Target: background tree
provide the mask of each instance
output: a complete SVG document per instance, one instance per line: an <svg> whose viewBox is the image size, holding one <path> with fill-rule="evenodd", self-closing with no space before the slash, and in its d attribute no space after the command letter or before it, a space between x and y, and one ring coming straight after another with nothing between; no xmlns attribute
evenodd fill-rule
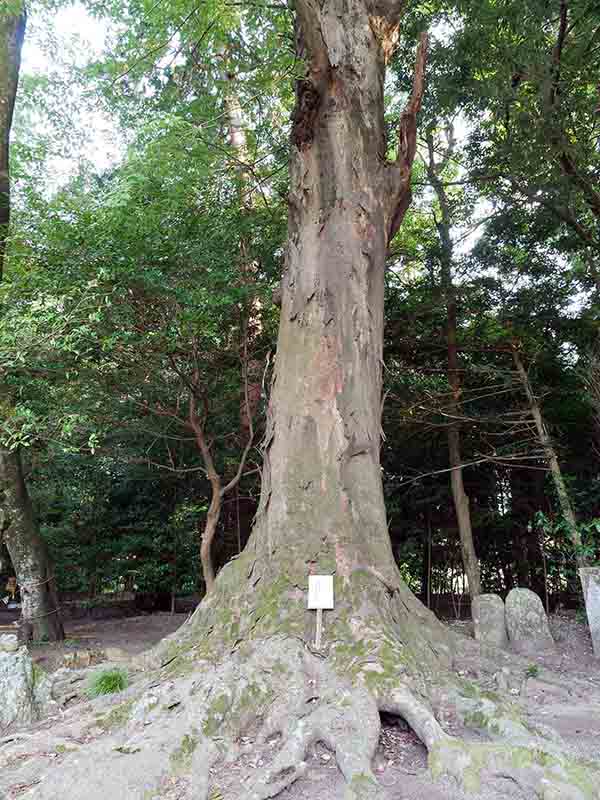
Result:
<svg viewBox="0 0 600 800"><path fill-rule="evenodd" d="M0 530L9 552L20 589L21 609L20 635L23 640L58 640L64 638L55 586L54 574L45 543L41 537L35 520L24 474L19 436L11 438L11 424L14 413L12 396L16 388L3 369L0 374L2 392L0 456L0 489L1 493ZM26 14L22 3L17 1L0 12L0 280L5 277L6 245L9 232L10 206L9 142L17 90L21 55L26 23Z"/></svg>

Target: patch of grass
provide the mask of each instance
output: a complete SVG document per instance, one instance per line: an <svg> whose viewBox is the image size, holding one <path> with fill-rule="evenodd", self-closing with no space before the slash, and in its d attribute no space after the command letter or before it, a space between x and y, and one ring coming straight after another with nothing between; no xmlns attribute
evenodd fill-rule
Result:
<svg viewBox="0 0 600 800"><path fill-rule="evenodd" d="M129 679L127 671L119 668L112 668L96 672L90 679L87 686L86 693L88 697L93 698L98 697L102 695L118 693L124 690L129 684Z"/></svg>
<svg viewBox="0 0 600 800"><path fill-rule="evenodd" d="M539 666L535 664L529 664L525 671L525 676L528 678L536 678L539 674Z"/></svg>

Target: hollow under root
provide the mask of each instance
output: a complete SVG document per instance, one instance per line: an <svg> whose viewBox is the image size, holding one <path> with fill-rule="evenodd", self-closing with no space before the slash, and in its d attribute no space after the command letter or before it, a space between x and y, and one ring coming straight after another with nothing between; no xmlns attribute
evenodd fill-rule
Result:
<svg viewBox="0 0 600 800"><path fill-rule="evenodd" d="M220 732L229 731L230 745L223 759L234 763L245 749L236 743L243 728L241 710L248 691L259 701L252 709L261 722L250 746L255 753L267 753L267 763L254 773L244 792L248 800L265 800L275 797L307 772L306 758L313 744L320 742L332 751L346 783L346 800L378 800L385 792L373 774L372 765L380 734L380 710L403 717L428 749L430 766L434 777L451 774L468 791L479 791L481 783L499 776L513 780L530 796L550 800L597 800L598 773L589 765L582 765L564 754L559 743L531 733L523 723L504 715L502 708L484 699L489 717L489 729L496 734L497 741L471 743L454 738L444 731L426 702L409 685L397 684L392 688L383 681L382 688L344 679L327 660L311 652L298 639L274 637L262 642L254 642L240 658L234 674L223 675L224 683L232 692L228 695L227 712L221 720ZM477 700L465 700L464 712L472 711Z"/></svg>

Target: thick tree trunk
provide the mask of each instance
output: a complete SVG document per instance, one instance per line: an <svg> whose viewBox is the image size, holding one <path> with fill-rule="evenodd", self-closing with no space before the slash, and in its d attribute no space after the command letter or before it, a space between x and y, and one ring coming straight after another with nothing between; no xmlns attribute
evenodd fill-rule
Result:
<svg viewBox="0 0 600 800"><path fill-rule="evenodd" d="M462 411L461 395L462 390L457 351L457 319L456 294L453 282L453 247L451 235L452 214L443 183L440 177L444 162L436 164L432 131L428 131L429 162L428 167L428 176L436 194L440 206L441 216L436 222L440 243L441 278L447 313L446 331L447 335L448 379L451 391L451 397L447 407L450 422L447 432L451 486L460 539L463 565L467 576L470 596L473 598L481 593L480 568L474 545L469 500L464 488L461 447L460 418ZM449 132L448 156L452 148L452 133Z"/></svg>
<svg viewBox="0 0 600 800"><path fill-rule="evenodd" d="M22 639L55 640L64 638L53 574L46 547L37 528L23 474L20 451L0 449L0 514L3 518L0 525L0 533L5 539L21 591L22 604L21 635ZM3 277L10 211L9 141L17 90L21 53L25 30L26 19L24 11L19 14L15 4L9 13L0 13L0 281Z"/></svg>
<svg viewBox="0 0 600 800"><path fill-rule="evenodd" d="M331 626L352 612L352 587L364 581L384 593L405 595L416 616L426 613L403 586L394 563L387 528L379 461L381 418L384 273L387 247L409 204L410 163L414 154L416 101L402 121L400 161L391 165L382 158L386 150L383 93L385 60L394 47L397 34L397 10L391 7L378 17L369 16L370 3L356 0L349 5L334 2L321 7L310 2L298 3L299 41L308 65L307 79L298 82L296 107L293 119L288 251L284 278L280 326L265 445L262 494L250 546L257 551L255 571L270 581L286 575L295 587L305 586L309 572L335 574L339 599L336 610L327 615ZM303 637L314 620L306 615L304 596L300 593L296 610ZM415 97L421 94L422 74L418 69Z"/></svg>
<svg viewBox="0 0 600 800"><path fill-rule="evenodd" d="M21 596L21 618L20 631L22 640L55 641L63 639L64 635L57 599L53 569L46 546L38 531L23 474L20 453L1 449L0 454L0 488L3 494L2 503L4 537L17 578Z"/></svg>
<svg viewBox="0 0 600 800"><path fill-rule="evenodd" d="M354 798L376 798L378 789L370 768L379 732L378 709L402 715L431 749L447 737L414 689L426 698L429 679L449 668L450 653L446 631L405 586L395 565L387 529L380 464L384 272L389 241L399 227L410 200L410 173L416 145L416 117L422 93L426 41L421 43L413 93L401 122L398 161L387 163L383 94L385 62L395 43L400 4L390 3L384 14L373 16L366 0L321 5L304 0L298 3L299 42L307 61L307 78L298 82L296 111L293 116L289 236L277 353L265 440L262 492L254 529L244 553L221 571L213 589L177 640L177 648L198 636L213 659L245 643L244 670L266 641L268 656L279 663L269 682L282 670L285 693L269 704L260 738L301 725L284 743L275 760L248 795L254 800L271 797L299 776L305 747L317 739L330 743ZM334 575L336 607L324 612L324 629L317 659L310 652L315 649L316 613L306 610L309 574ZM294 695L297 669L301 684L318 683L322 696L309 714L304 692ZM158 649L158 657L170 659L172 641ZM341 685L349 689L352 702L339 703Z"/></svg>
<svg viewBox="0 0 600 800"><path fill-rule="evenodd" d="M539 441L543 449L552 476L562 513L568 529L570 539L575 550L575 558L578 567L583 567L587 565L587 561L581 551L582 543L575 515L571 504L569 495L552 441L547 431L537 399L532 389L527 372L521 359L517 345L513 343L512 350L514 363L528 401L531 415L534 421Z"/></svg>

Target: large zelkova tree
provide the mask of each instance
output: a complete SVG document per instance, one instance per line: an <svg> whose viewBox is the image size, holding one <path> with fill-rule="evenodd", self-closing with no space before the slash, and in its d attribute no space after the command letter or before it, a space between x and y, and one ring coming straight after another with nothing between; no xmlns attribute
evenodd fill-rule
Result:
<svg viewBox="0 0 600 800"><path fill-rule="evenodd" d="M518 730L519 745L507 749L465 747L445 733L429 705L438 689L451 686L451 656L462 648L408 590L395 566L388 535L380 469L384 271L390 242L399 229L410 202L411 169L416 147L417 117L423 92L427 37L418 47L412 92L399 123L397 156L389 161L384 118L384 71L400 34L402 3L357 1L320 3L302 0L296 4L296 42L306 73L299 79L291 132L289 222L279 336L265 438L262 494L253 532L245 551L222 570L213 590L182 629L155 649L149 663L189 683L192 697L184 701L188 713L166 719L153 731L145 728L145 746L157 735L162 742L175 739L184 718L192 728L190 768L196 797L208 798L215 764L238 757L241 732L260 722L253 746L277 742L276 753L243 791L250 800L274 797L306 771L305 752L317 740L331 748L347 784L347 797L362 800L381 796L371 763L378 741L381 710L404 717L429 749L434 769L457 774L489 766L521 781L539 782L548 778L530 751L520 745L531 744L523 727L512 727L498 711L497 730ZM307 583L310 574L332 575L335 583L335 608L325 612L323 636L317 642L315 614L307 609ZM133 771L141 764L131 746L128 764ZM104 771L98 785L109 787L113 778ZM162 754L151 769L163 774ZM50 781L41 792L48 798L54 789ZM152 779L144 760L144 781Z"/></svg>
<svg viewBox="0 0 600 800"><path fill-rule="evenodd" d="M2 395L0 402L0 423L1 427L0 452L0 532L7 546L20 588L22 613L20 627L22 639L57 640L64 638L53 572L46 545L40 534L34 515L24 475L22 455L18 440L10 440L8 423L13 413L12 395L15 389L0 366L0 384ZM22 47L26 23L26 12L21 2L12 2L0 11L0 279L5 272L6 253L10 212L9 141L17 91Z"/></svg>
<svg viewBox="0 0 600 800"><path fill-rule="evenodd" d="M84 784L91 797L123 794L124 782L131 797L166 794L169 777L186 773L194 797L203 800L223 794L214 779L230 761L240 765L244 738L251 731L253 748L265 756L234 791L252 800L275 797L306 772L306 751L319 740L332 750L345 781L348 800L373 800L383 793L371 769L380 731L380 711L403 716L427 747L434 772L450 772L473 788L482 772L509 779L533 793L560 796L563 787L593 798L595 775L565 758L559 746L531 733L494 694L482 698L453 674L454 659L469 649L468 642L450 634L407 589L395 564L388 534L380 464L385 261L411 200L411 170L417 144L417 117L424 88L426 37L419 44L411 94L397 126L397 152L391 160L384 118L385 69L399 39L404 4L393 0L332 0L322 3L298 0L295 7L297 56L300 68L290 139L289 220L279 334L265 437L262 494L253 531L245 551L219 572L214 587L189 621L148 656L149 675L142 675L127 701L106 715L104 732L115 722L128 723L118 748L108 745L101 733L33 789L38 798L78 797ZM433 710L439 702L492 734L509 738L511 746L462 742L448 735ZM311 573L334 577L335 607L324 612L323 630L318 638L315 613L307 609L307 583ZM182 20L174 33L179 32L190 14L174 3ZM162 4L148 3L148 13Z"/></svg>

